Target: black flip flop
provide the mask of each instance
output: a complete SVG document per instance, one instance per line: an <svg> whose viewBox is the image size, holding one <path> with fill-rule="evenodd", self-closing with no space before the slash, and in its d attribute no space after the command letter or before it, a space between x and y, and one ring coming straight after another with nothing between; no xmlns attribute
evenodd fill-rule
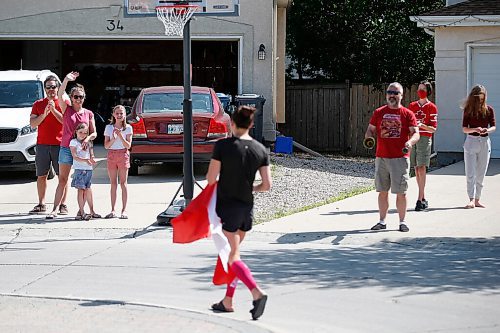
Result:
<svg viewBox="0 0 500 333"><path fill-rule="evenodd" d="M219 312L234 312L234 310L232 309L228 309L224 306L222 301L218 302L220 303L215 303L211 305L212 310Z"/></svg>
<svg viewBox="0 0 500 333"><path fill-rule="evenodd" d="M263 295L261 298L253 301L253 304L254 308L249 312L252 314L252 318L253 320L257 320L260 316L261 317L264 311L268 296L267 295Z"/></svg>

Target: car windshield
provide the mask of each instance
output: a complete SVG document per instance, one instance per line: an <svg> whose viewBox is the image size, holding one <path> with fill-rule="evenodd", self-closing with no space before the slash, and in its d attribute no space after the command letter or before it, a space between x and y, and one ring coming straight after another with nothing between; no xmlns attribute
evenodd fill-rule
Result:
<svg viewBox="0 0 500 333"><path fill-rule="evenodd" d="M143 113L159 113L178 112L182 112L183 106L183 101L184 97L183 93L156 93L154 94L145 94L143 104ZM214 111L210 94L194 93L192 96L193 113L211 113Z"/></svg>
<svg viewBox="0 0 500 333"><path fill-rule="evenodd" d="M32 80L34 81L0 81L0 108L14 108L31 107L36 100L43 98L43 89L41 81Z"/></svg>

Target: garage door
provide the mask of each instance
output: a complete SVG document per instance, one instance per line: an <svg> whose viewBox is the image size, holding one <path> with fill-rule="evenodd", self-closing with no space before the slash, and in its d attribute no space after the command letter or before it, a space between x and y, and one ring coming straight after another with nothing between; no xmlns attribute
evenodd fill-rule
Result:
<svg viewBox="0 0 500 333"><path fill-rule="evenodd" d="M471 88L475 83L483 84L486 88L488 92L487 101L495 110L496 120L498 124L500 120L500 47L474 47L472 50L472 57L471 80L470 84ZM490 135L492 143L492 158L500 158L500 129L497 124L497 131Z"/></svg>

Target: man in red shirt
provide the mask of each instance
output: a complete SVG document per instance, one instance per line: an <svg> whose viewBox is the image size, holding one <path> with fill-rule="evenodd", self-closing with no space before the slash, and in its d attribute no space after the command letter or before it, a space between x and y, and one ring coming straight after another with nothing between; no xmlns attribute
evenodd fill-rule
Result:
<svg viewBox="0 0 500 333"><path fill-rule="evenodd" d="M39 202L29 213L32 214L42 214L46 212L45 197L47 185L47 178L51 165L58 176L59 174L59 167L58 162L59 152L62 135L62 115L57 93L60 85L59 81L55 76L51 75L44 80L44 87L47 97L36 101L33 105L30 117L30 124L33 128L38 127L38 131L35 160L37 180L37 186ZM66 190L59 208L61 214L67 214L66 197Z"/></svg>
<svg viewBox="0 0 500 333"><path fill-rule="evenodd" d="M396 205L400 220L399 231L404 232L410 231L405 222L407 203L406 192L408 187L409 171L409 150L419 139L419 131L414 113L401 105L403 93L403 88L401 84L395 82L390 84L386 92L387 105L376 109L371 119L365 134L365 138L377 138L375 169L375 181L376 191L379 192L378 201L380 220L371 230L379 230L386 229L385 219L387 215L389 204L388 196L389 190L397 195L396 200Z"/></svg>
<svg viewBox="0 0 500 333"><path fill-rule="evenodd" d="M410 158L411 166L414 167L416 179L419 191L418 197L414 211L421 211L427 209L429 204L425 196L426 173L427 169L430 165L432 141L432 137L437 128L437 115L438 111L436 105L427 99L432 93L432 85L429 81L424 81L419 84L417 92L419 99L411 103L408 108L415 113L420 135L420 139L412 149Z"/></svg>

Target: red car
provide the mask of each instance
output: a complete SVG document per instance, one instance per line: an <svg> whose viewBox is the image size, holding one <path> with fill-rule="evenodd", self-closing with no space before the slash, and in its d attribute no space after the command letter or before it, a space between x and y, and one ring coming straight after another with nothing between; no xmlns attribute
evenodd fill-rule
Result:
<svg viewBox="0 0 500 333"><path fill-rule="evenodd" d="M130 153L131 167L129 171L129 175L138 175L139 166L150 163L178 162L183 160L183 117L182 113L184 94L184 88L180 86L164 86L143 89L137 98L127 119L133 128L133 138ZM225 113L222 104L213 89L204 87L192 87L193 129L193 162L209 162L215 142L220 139L231 135L229 114Z"/></svg>

